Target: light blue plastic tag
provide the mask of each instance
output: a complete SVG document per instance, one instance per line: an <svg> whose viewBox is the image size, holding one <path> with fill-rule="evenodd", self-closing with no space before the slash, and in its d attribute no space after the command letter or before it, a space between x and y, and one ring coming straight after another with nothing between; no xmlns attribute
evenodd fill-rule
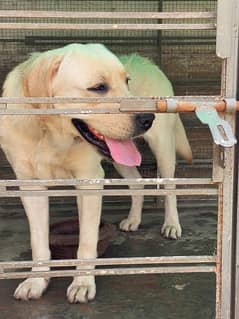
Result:
<svg viewBox="0 0 239 319"><path fill-rule="evenodd" d="M212 135L215 144L220 145L224 147L232 147L235 143L236 145L237 141L236 138L235 138L231 127L228 122L220 118L216 110L212 109L196 109L195 113L201 122L208 125Z"/></svg>

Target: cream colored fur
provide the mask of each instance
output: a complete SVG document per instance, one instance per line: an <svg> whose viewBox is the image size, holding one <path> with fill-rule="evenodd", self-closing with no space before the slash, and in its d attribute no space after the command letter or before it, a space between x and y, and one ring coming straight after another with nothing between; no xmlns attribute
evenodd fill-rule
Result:
<svg viewBox="0 0 239 319"><path fill-rule="evenodd" d="M176 157L176 153L188 161L192 162L192 152L181 120L178 114L156 114L152 127L144 134L144 138L148 143L157 161L158 174L162 177L166 177L170 178L174 177ZM173 96L173 90L171 84L165 75L158 67L148 60L137 55L125 56L120 58L130 76L131 80L129 83L129 87L132 94L138 96ZM165 218L161 233L166 237L174 239L181 237L182 232L177 209L176 196L172 195L168 195L165 199ZM127 231L136 231L141 221L143 198L140 196L133 196L131 209L128 218L124 220L120 223L120 229ZM114 164L116 168L124 178L136 178L140 176L136 168L124 167L118 164ZM166 185L165 188L173 188Z"/></svg>
<svg viewBox="0 0 239 319"><path fill-rule="evenodd" d="M102 157L94 147L79 137L79 133L72 124L69 116L52 116L7 116L1 117L0 134L0 141L3 149L18 179L84 178L104 178L104 173L101 166ZM63 96L90 97L96 94L86 89L104 81L110 88L105 96L126 96L130 95L126 82L127 74L124 67L116 57L102 45L86 45L74 44L63 48L33 55L30 59L16 67L8 76L4 84L3 96L14 97L28 96L32 97L49 96ZM162 176L173 177L175 164L175 154L176 150L189 160L191 159L191 151L187 141L184 129L177 115L159 114L152 127L145 136L156 157ZM32 254L33 260L39 261L50 259L48 226L49 209L47 197L25 196L22 200L30 226ZM77 200L80 223L80 231L79 246L77 257L84 259L95 258L101 209L101 196L97 195L91 196L78 196ZM172 95L171 85L160 70L144 59L138 64L132 63L140 57L122 58L131 77L130 88L134 95ZM135 136L135 115L77 115L89 125L104 135L117 139L127 139ZM85 302L94 298L96 293L95 280L93 276L76 276L67 291L67 297L70 302ZM15 298L20 299L35 299L40 297L48 285L48 280L40 278L29 278L19 285L15 292ZM166 215L163 230L167 237L180 237L181 231L176 206L176 198L167 196L166 201ZM133 200L129 217L121 223L121 228L125 230L136 230L140 222L143 197L135 196ZM139 177L136 168L130 168L119 165L115 165L122 175L128 177ZM41 105L25 105L26 108L63 108L67 105ZM31 271L46 270L48 268L38 268ZM17 108L21 105L8 105L8 107ZM69 108L78 106L67 104Z"/></svg>
<svg viewBox="0 0 239 319"><path fill-rule="evenodd" d="M64 116L5 116L1 118L0 133L0 140L3 149L16 174L18 179L67 178L104 178L104 173L101 166L102 157L95 148L82 139L79 140L79 133L72 124L70 117ZM65 96L86 97L95 96L95 93L86 89L103 81L109 85L108 96L125 96L129 95L126 79L127 75L124 68L117 58L102 45L83 45L77 44L39 54L35 54L27 61L16 67L8 76L4 84L3 96ZM29 221L31 236L31 243L33 260L50 260L48 228L48 199L43 197L29 197L21 198ZM101 195L79 197L77 201L80 220L80 238L77 258L96 258L96 249L98 237L98 228L101 211ZM114 115L81 115L80 118L103 134L113 138L124 139L134 136L135 132L135 115L123 115L119 118ZM84 277L75 277L67 292L69 302L84 302L93 299L95 295L95 281L93 275ZM47 287L49 281L39 278L32 278L21 283L15 292L15 298L20 299L32 299L39 298ZM53 107L58 108L67 107L64 105L30 105L30 107L39 108ZM8 107L17 108L21 105L9 105ZM67 104L69 108L78 106ZM91 105L85 103L85 107Z"/></svg>

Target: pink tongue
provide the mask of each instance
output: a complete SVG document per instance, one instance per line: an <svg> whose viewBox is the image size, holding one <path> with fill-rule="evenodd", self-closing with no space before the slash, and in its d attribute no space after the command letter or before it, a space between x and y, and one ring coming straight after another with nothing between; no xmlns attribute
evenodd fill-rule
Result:
<svg viewBox="0 0 239 319"><path fill-rule="evenodd" d="M135 145L131 140L127 140L121 141L105 137L105 141L110 151L112 157L114 161L120 164L122 164L126 166L139 166L141 163L141 156L137 149Z"/></svg>

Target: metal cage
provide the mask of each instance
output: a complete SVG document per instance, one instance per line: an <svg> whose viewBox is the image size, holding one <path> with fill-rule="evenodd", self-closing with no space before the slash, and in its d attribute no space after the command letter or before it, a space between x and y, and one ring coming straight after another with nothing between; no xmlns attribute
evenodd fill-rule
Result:
<svg viewBox="0 0 239 319"><path fill-rule="evenodd" d="M216 274L216 319L239 318L238 298L239 294L238 249L238 233L235 226L235 200L233 201L237 182L234 176L234 165L235 151L233 147L227 148L214 145L213 150L213 169L211 178L181 178L169 179L153 178L130 180L111 179L95 180L0 180L0 197L16 197L21 195L36 196L72 196L78 194L79 190L65 189L58 189L43 191L36 190L30 191L18 190L15 186L75 186L80 184L91 185L92 189L80 190L83 194L93 194L98 191L103 195L125 196L131 194L158 195L172 194L194 196L217 196L218 205L217 248L216 254L209 256L187 256L127 258L113 258L90 260L66 260L38 262L27 261L5 262L0 262L0 279L32 277L52 277L95 274L100 275L146 274L159 273L175 273L212 272ZM47 11L25 10L0 10L0 30L17 31L22 30L91 30L108 30L113 33L122 30L147 30L146 42L150 40L151 31L158 31L157 42L166 41L178 42L176 38L162 37L162 31L175 30L217 30L216 49L218 56L222 61L221 93L217 87L215 96L187 96L144 98L115 98L116 107L113 111L105 108L97 109L98 113L109 113L146 112L150 111L155 112L193 112L200 109L218 110L223 113L224 118L235 131L235 113L239 108L239 104L236 100L238 45L239 17L239 7L237 1L218 0L217 7L217 13L213 11L207 12L161 12L159 7L157 12L96 12L92 11L78 12ZM52 109L41 110L37 109L6 109L5 105L11 103L29 103L42 101L46 103L59 102L83 103L86 99L66 98L1 98L0 114L59 114L59 111ZM56 267L56 269L45 272L39 272L21 271L20 269L43 265ZM126 190L121 187L128 184L152 185L157 187L141 190ZM48 39L39 36L32 37L30 32L27 40L33 42L37 47L37 41L44 41L47 48ZM68 267L77 266L83 266L100 265L104 268L91 270L83 268L79 270L73 270ZM62 109L60 113L68 114L90 112L83 108L70 110ZM168 184L178 185L176 190L164 190L157 186ZM89 23L87 19L103 18L101 23ZM102 190L94 189L95 183L109 186ZM103 102L110 99L91 99L92 102ZM162 55L156 57L159 61L166 58ZM178 87L177 92L185 93ZM120 189L114 189L115 184ZM59 44L60 38L55 39ZM91 113L95 112L93 107Z"/></svg>

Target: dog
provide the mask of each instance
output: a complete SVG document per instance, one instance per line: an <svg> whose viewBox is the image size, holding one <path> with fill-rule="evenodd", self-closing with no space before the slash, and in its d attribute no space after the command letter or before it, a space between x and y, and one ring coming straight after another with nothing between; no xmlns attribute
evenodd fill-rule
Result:
<svg viewBox="0 0 239 319"><path fill-rule="evenodd" d="M100 164L104 157L112 160L116 168L123 177L140 177L136 167L140 165L141 157L131 138L143 135L155 154L162 176L173 177L176 151L189 160L191 159L190 149L182 123L177 115L162 114L155 116L150 113L138 114L81 114L72 116L68 115L14 115L1 117L0 143L18 179L91 178L104 178L104 172ZM135 56L118 58L101 44L72 44L62 48L34 54L26 61L19 65L8 74L3 87L3 97L51 97L58 96L81 97L93 97L104 96L109 97L137 95L161 95L160 84L164 95L171 95L171 84L158 68L145 59ZM49 208L47 197L25 196L21 198L29 222L31 239L32 257L34 261L50 260L49 239ZM102 195L77 196L80 225L79 247L77 253L77 258L84 259L96 258L96 249L101 211ZM94 299L96 293L95 276L76 276L67 290L67 298L71 303L84 302ZM28 278L19 285L14 294L15 298L24 300L40 298L50 282L44 278ZM168 237L181 236L181 229L178 219L175 196L167 196L166 201L166 215L163 230ZM136 230L140 223L143 198L139 196L133 196L131 210L128 218L120 224L122 230ZM65 108L65 104L43 104L24 105L27 108ZM21 190L44 190L44 187L22 187ZM96 104L84 103L85 107L101 107L107 104ZM48 271L49 267L36 267L31 271ZM20 108L18 104L10 104L8 108ZM69 103L67 108L74 108L78 105ZM91 187L80 185L78 189L86 189ZM155 73L151 80L150 66ZM138 66L142 66L142 73L137 71ZM165 83L165 91L161 82L162 78ZM114 106L109 102L106 106Z"/></svg>
<svg viewBox="0 0 239 319"><path fill-rule="evenodd" d="M22 116L5 116L1 118L0 133L0 139L1 145L18 179L87 178L103 178L104 174L101 164L101 159L107 157L123 165L140 165L141 157L131 139L146 132L151 127L155 115L149 114L107 114L82 114L74 117L61 115L57 116L34 116L30 115ZM98 44L73 44L62 48L34 54L26 61L15 68L7 77L3 87L3 97L37 97L72 96L76 97L123 96L129 96L127 72L117 57L103 46ZM50 256L49 246L48 197L25 196L21 198L30 226L32 257L34 261L49 260ZM99 194L78 196L77 201L80 223L80 236L77 257L83 259L89 259L96 258L96 250L101 210L101 198ZM94 298L96 291L95 280L94 276L76 276L67 291L68 300L73 303L80 302L85 302ZM14 294L17 299L38 299L47 288L49 280L44 278L28 278L18 286ZM28 108L64 108L65 104L36 104L24 106ZM22 190L42 190L44 187L21 187ZM49 267L38 267L31 270L47 271ZM67 104L68 109L78 107L74 104ZM8 105L9 108L19 108L19 105ZM95 108L103 106L107 104L96 104ZM90 103L85 103L85 107L92 107ZM79 188L93 188L88 186L80 186ZM115 106L110 103L106 106Z"/></svg>

